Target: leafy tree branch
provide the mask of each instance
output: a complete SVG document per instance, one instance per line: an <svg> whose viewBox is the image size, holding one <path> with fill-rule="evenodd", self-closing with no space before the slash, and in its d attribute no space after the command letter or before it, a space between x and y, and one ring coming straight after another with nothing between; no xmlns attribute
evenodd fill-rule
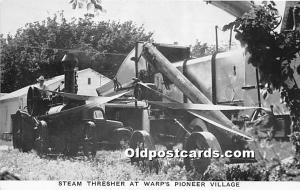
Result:
<svg viewBox="0 0 300 190"><path fill-rule="evenodd" d="M293 30L287 30L280 32L274 30L279 26L281 19L276 8L276 4L272 1L268 2L264 1L261 5L253 5L251 11L245 14L241 17L223 27L223 30L228 30L233 28L236 33L236 39L240 41L242 46L244 46L249 55L248 63L259 69L261 78L261 82L268 84L269 92L272 92L272 90L277 89L281 91L281 97L283 101L289 107L292 121L292 134L291 139L296 145L297 153L300 154L300 121L300 90L294 78L293 74L296 72L300 75L300 68L293 68L291 64L298 56L300 49L300 30L296 28Z"/></svg>

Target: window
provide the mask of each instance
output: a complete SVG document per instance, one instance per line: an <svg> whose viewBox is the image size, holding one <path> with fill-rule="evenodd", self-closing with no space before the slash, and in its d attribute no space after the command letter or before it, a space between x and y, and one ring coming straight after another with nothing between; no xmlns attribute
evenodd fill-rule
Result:
<svg viewBox="0 0 300 190"><path fill-rule="evenodd" d="M94 119L104 119L104 118L103 114L101 110L95 110L94 113Z"/></svg>
<svg viewBox="0 0 300 190"><path fill-rule="evenodd" d="M88 85L92 84L91 83L91 78L88 78Z"/></svg>

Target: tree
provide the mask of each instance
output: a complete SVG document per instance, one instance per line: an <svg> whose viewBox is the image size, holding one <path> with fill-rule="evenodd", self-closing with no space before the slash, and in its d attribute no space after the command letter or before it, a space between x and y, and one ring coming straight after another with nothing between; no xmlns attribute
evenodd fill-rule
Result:
<svg viewBox="0 0 300 190"><path fill-rule="evenodd" d="M73 10L74 9L78 8L81 9L85 7L86 7L87 10L93 9L95 12L100 11L104 11L104 10L101 4L101 0L70 0L69 2L72 6Z"/></svg>
<svg viewBox="0 0 300 190"><path fill-rule="evenodd" d="M196 40L195 45L192 47L191 54L194 58L195 57L199 58L200 57L211 55L216 52L216 46L214 45L208 45L207 43L203 43L200 41ZM218 52L225 52L229 50L230 49L229 46L225 45L221 45L223 46L218 47Z"/></svg>
<svg viewBox="0 0 300 190"><path fill-rule="evenodd" d="M261 5L255 6L254 4L250 11L234 21L224 26L223 30L227 30L233 28L236 33L236 39L240 41L250 55L248 63L259 69L261 78L261 82L268 84L270 93L274 89L280 90L282 99L287 105L289 107L292 121L292 131L291 140L296 146L296 153L300 155L300 90L295 81L293 75L294 71L299 73L300 68L295 68L291 67L291 63L296 57L300 50L300 32L299 28L294 30L287 30L279 33L275 31L281 21L280 17L278 14L275 3L271 1L269 3L264 1Z"/></svg>
<svg viewBox="0 0 300 190"><path fill-rule="evenodd" d="M24 28L20 28L14 36L10 35L6 37L0 36L2 43L2 51L1 62L4 67L2 87L2 92L10 92L35 82L35 80L39 75L43 75L48 78L58 75L63 74L63 70L61 60L64 54L68 52L74 53L79 59L79 69L84 69L88 67L92 68L101 73L109 77L113 77L120 64L130 51L134 48L135 42L140 41L147 41L151 40L152 33L147 33L142 26L136 26L133 22L129 21L122 23L121 22L107 21L96 22L92 20L93 15L87 15L83 18L67 21L62 13L53 17L49 17L41 22L28 23Z"/></svg>
<svg viewBox="0 0 300 190"><path fill-rule="evenodd" d="M191 55L194 57L201 57L212 54L215 51L206 44L208 43L201 43L200 41L196 40L196 42L194 46L192 48Z"/></svg>

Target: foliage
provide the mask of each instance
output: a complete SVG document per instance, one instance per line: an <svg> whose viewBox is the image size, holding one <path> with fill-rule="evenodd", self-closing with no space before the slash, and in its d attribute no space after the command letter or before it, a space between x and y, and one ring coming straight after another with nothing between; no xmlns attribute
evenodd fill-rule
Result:
<svg viewBox="0 0 300 190"><path fill-rule="evenodd" d="M191 53L192 57L194 57L198 58L206 56L211 55L216 52L216 46L214 45L210 45L206 43L202 43L201 41L196 40L195 44L192 47ZM225 52L229 50L229 46L225 45L223 45L218 47L218 52Z"/></svg>
<svg viewBox="0 0 300 190"><path fill-rule="evenodd" d="M215 50L211 47L209 47L207 43L200 43L202 42L197 40L194 46L192 47L191 54L194 57L201 57L212 54Z"/></svg>
<svg viewBox="0 0 300 190"><path fill-rule="evenodd" d="M2 88L2 92L10 92L35 82L35 80L39 75L43 75L47 78L63 74L63 70L61 62L63 55L67 52L73 52L79 59L79 69L84 69L89 67L109 77L113 77L117 69L120 64L130 51L134 48L135 42L140 41L147 41L151 39L152 33L146 33L143 26L137 26L131 21L123 22L105 21L95 22L92 15L87 15L83 18L75 19L67 22L62 12L41 22L28 23L24 28L20 28L14 36L10 35L6 37L0 36L2 44L2 51L1 62L4 68Z"/></svg>
<svg viewBox="0 0 300 190"><path fill-rule="evenodd" d="M102 11L103 12L104 10L101 4L101 0L70 0L69 2L74 10L75 9L77 8L79 9L86 8L88 10L93 9L94 11L94 12L98 13L98 11Z"/></svg>
<svg viewBox="0 0 300 190"><path fill-rule="evenodd" d="M259 69L261 78L261 82L268 84L269 92L272 92L273 89L281 89L281 97L283 101L290 108L293 125L293 131L299 131L300 107L300 95L299 97L300 90L295 81L293 76L294 72L299 72L300 68L292 68L291 63L297 56L300 49L300 35L299 30L287 30L279 33L275 31L281 21L278 11L274 2L268 2L264 1L261 5L254 5L250 11L234 21L224 26L223 30L227 30L233 28L236 33L236 37L250 54L248 62Z"/></svg>
<svg viewBox="0 0 300 190"><path fill-rule="evenodd" d="M286 54L288 43L285 42L278 33L273 30L278 26L280 22L277 9L274 8L273 4L264 3L262 6L253 6L250 12L244 14L241 18L237 18L235 21L228 24L223 27L223 30L227 30L233 27L236 34L236 39L240 41L243 46L246 46L246 49L251 55L248 62L259 68L260 72L261 70L262 80L267 82L271 82L274 86L278 88L282 85L283 78L281 71L282 67L286 67L283 69L288 69L288 65L283 65L281 61L286 60L290 61L295 57L289 56ZM296 48L294 53L297 52Z"/></svg>

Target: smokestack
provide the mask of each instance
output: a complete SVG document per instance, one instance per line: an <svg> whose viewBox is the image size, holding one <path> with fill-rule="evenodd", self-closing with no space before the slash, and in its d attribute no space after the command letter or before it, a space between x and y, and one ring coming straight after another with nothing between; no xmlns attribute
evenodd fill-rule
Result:
<svg viewBox="0 0 300 190"><path fill-rule="evenodd" d="M64 66L65 82L65 88L64 92L71 93L77 93L76 74L75 68L76 68L78 63L78 59L76 58L74 54L70 53L66 53L68 54L65 54L62 60L63 68Z"/></svg>

